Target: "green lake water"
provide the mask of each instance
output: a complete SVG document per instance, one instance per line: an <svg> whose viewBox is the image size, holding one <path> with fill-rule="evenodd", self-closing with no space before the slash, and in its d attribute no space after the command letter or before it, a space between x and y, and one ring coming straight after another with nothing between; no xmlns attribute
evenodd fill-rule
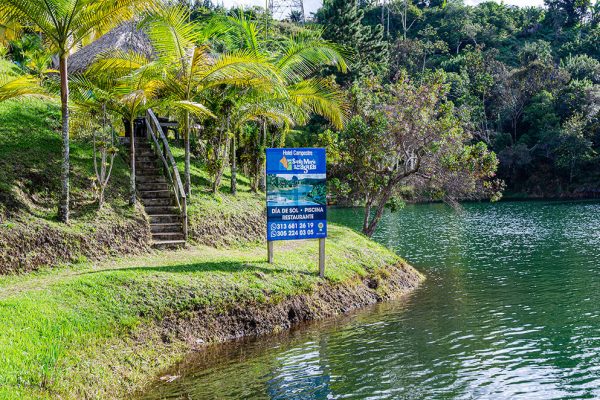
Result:
<svg viewBox="0 0 600 400"><path fill-rule="evenodd" d="M600 398L600 202L507 202L498 204L467 204L459 214L444 205L416 205L385 216L375 239L395 250L428 276L427 282L407 299L380 305L342 318L306 326L287 334L213 347L188 359L171 373L182 375L176 382L156 384L144 398L230 399L537 399ZM358 228L362 217L359 210L335 209L330 211L330 220Z"/></svg>

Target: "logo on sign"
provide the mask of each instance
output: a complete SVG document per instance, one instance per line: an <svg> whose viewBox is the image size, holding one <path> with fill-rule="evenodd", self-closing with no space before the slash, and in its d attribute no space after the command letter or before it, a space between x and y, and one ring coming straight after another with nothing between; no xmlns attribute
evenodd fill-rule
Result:
<svg viewBox="0 0 600 400"><path fill-rule="evenodd" d="M280 161L280 163L284 170L292 170L292 164L288 162L287 158L284 156Z"/></svg>

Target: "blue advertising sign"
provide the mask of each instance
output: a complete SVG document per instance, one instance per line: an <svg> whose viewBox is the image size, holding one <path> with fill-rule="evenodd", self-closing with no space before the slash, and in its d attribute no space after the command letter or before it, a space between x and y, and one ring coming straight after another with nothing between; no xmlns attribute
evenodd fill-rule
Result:
<svg viewBox="0 0 600 400"><path fill-rule="evenodd" d="M321 148L275 148L266 150L267 220L267 237L269 241L302 239L321 239L327 237L326 202L327 193L326 186L326 150Z"/></svg>

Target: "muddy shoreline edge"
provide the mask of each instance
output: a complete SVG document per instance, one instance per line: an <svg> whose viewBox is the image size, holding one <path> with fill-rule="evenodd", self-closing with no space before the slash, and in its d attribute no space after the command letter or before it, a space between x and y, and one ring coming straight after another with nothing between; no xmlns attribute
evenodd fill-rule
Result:
<svg viewBox="0 0 600 400"><path fill-rule="evenodd" d="M367 276L340 283L323 282L314 292L290 297L280 301L257 304L243 304L233 305L224 310L205 308L195 311L191 317L185 318L174 315L166 318L157 325L133 338L137 344L147 342L149 338L160 338L163 346L173 345L181 350L176 361L153 376L153 379L126 395L142 396L162 377L170 372L191 353L203 351L206 347L247 338L256 338L283 333L305 323L338 317L375 304L399 299L413 292L425 280L425 276L403 260L395 265L377 269Z"/></svg>

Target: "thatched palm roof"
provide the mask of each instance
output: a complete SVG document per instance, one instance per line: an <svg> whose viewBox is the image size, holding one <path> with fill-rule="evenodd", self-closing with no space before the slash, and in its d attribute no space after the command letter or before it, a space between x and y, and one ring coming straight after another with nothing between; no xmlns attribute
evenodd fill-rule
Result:
<svg viewBox="0 0 600 400"><path fill-rule="evenodd" d="M98 54L111 50L116 50L133 51L144 55L150 58L154 57L154 50L148 35L137 27L137 23L133 21L129 21L119 26L110 31L89 45L80 49L69 57L68 66L69 73L79 73L85 71L94 61Z"/></svg>

